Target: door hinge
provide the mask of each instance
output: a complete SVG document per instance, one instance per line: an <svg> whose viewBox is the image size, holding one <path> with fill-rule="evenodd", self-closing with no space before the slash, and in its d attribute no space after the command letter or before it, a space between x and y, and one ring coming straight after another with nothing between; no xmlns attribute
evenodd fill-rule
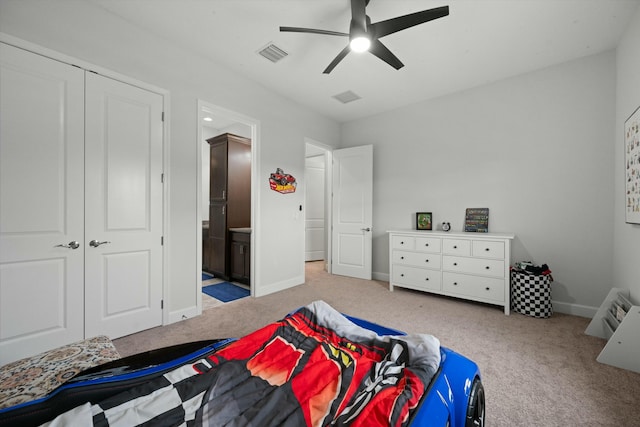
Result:
<svg viewBox="0 0 640 427"><path fill-rule="evenodd" d="M165 308L164 307L164 300L161 300L161 304L159 305L161 305L161 309Z"/></svg>
<svg viewBox="0 0 640 427"><path fill-rule="evenodd" d="M161 183L164 183L164 173L161 173Z"/></svg>
<svg viewBox="0 0 640 427"><path fill-rule="evenodd" d="M163 123L165 119L165 115L164 110L161 114L161 120Z"/></svg>
<svg viewBox="0 0 640 427"><path fill-rule="evenodd" d="M165 237L161 236L161 246L165 245L164 244L164 238Z"/></svg>

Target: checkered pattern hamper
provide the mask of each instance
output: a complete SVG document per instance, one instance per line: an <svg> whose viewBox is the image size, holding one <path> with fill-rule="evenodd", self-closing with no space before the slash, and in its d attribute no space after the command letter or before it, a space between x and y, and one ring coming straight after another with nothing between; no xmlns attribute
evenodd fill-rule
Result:
<svg viewBox="0 0 640 427"><path fill-rule="evenodd" d="M538 275L512 270L511 275L511 303L512 309L522 314L538 318L547 318L551 316L553 312L551 300L551 294L550 279L549 275Z"/></svg>

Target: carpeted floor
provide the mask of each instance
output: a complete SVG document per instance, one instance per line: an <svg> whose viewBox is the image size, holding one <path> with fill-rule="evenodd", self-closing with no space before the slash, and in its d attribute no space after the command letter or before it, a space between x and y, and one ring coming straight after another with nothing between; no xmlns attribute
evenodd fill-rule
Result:
<svg viewBox="0 0 640 427"><path fill-rule="evenodd" d="M601 364L595 360L606 341L583 334L590 319L554 313L550 319L537 319L515 313L505 317L501 308L400 289L390 293L386 282L370 281L329 275L322 270L323 262L307 263L305 285L259 298L250 297L204 311L202 316L114 340L117 350L124 356L154 348L200 339L242 336L268 323L279 319L294 309L321 298L340 311L390 327L414 333L430 333L438 337L442 344L474 360L480 367L486 392L487 426L640 426L640 374Z"/></svg>

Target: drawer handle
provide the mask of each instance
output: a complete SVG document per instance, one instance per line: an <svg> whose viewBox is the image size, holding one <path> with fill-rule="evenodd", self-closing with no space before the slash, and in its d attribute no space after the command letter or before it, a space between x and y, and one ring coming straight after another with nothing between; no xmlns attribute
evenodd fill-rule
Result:
<svg viewBox="0 0 640 427"><path fill-rule="evenodd" d="M403 245L404 243L404 241L401 241L400 244Z"/></svg>
<svg viewBox="0 0 640 427"><path fill-rule="evenodd" d="M454 261L453 266L457 266L457 262L455 262Z"/></svg>
<svg viewBox="0 0 640 427"><path fill-rule="evenodd" d="M457 245L454 245L453 248L456 249L457 249Z"/></svg>
<svg viewBox="0 0 640 427"><path fill-rule="evenodd" d="M401 277L404 277L404 274L400 274Z"/></svg>
<svg viewBox="0 0 640 427"><path fill-rule="evenodd" d="M428 263L429 261L429 259L426 259L425 262Z"/></svg>
<svg viewBox="0 0 640 427"><path fill-rule="evenodd" d="M429 277L428 277L424 279L426 280L424 281L429 281Z"/></svg>
<svg viewBox="0 0 640 427"><path fill-rule="evenodd" d="M488 287L484 288L488 291L490 290L490 287Z"/></svg>
<svg viewBox="0 0 640 427"><path fill-rule="evenodd" d="M453 282L453 285L456 286L459 284L457 282Z"/></svg>
<svg viewBox="0 0 640 427"><path fill-rule="evenodd" d="M486 252L490 251L490 248L485 248L485 251L488 251Z"/></svg>
<svg viewBox="0 0 640 427"><path fill-rule="evenodd" d="M490 269L490 266L486 266L485 269L488 270Z"/></svg>
<svg viewBox="0 0 640 427"><path fill-rule="evenodd" d="M404 256L401 256L402 261L404 258Z"/></svg>
<svg viewBox="0 0 640 427"><path fill-rule="evenodd" d="M429 245L430 244L426 243L425 246L428 247Z"/></svg>

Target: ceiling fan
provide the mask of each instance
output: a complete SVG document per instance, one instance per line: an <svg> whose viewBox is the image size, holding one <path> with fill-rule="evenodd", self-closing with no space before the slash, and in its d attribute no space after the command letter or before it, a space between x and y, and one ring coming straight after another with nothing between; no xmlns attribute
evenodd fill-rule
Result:
<svg viewBox="0 0 640 427"><path fill-rule="evenodd" d="M351 0L351 14L350 29L348 33L317 29L294 27L280 27L280 32L294 32L349 37L350 42L333 60L322 73L329 74L336 66L350 51L363 52L367 50L397 70L405 66L379 39L390 34L448 15L449 7L445 6L413 13L386 20L372 23L365 10L370 0Z"/></svg>

